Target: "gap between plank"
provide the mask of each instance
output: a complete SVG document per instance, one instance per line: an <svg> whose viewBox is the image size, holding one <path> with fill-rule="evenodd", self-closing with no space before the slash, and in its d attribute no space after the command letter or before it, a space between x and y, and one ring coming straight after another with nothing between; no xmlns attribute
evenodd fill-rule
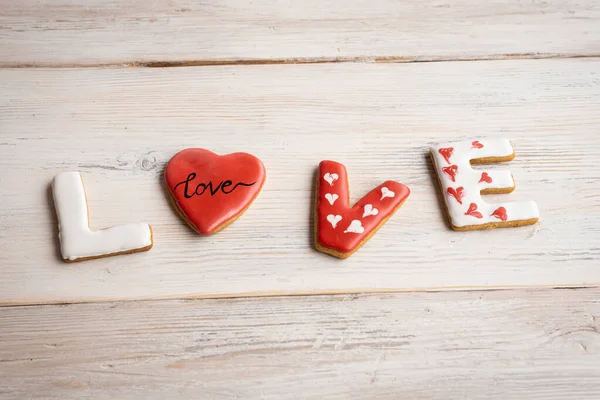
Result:
<svg viewBox="0 0 600 400"><path fill-rule="evenodd" d="M437 293L515 291L530 290L586 290L599 288L600 284L580 285L561 286L551 285L532 286L528 285L521 286L517 285L502 287L503 286L485 288L467 287L451 287L420 289L375 289L363 290L357 289L310 292L254 292L227 294L215 294L183 296L179 295L173 296L165 296L153 298L107 299L92 299L68 301L37 301L13 303L0 302L0 311L4 308L45 306L65 306L77 304L127 303L132 302L163 301L184 301L230 299L230 300L271 298L280 297L315 297L319 296L386 295L409 293Z"/></svg>
<svg viewBox="0 0 600 400"><path fill-rule="evenodd" d="M81 63L77 64L43 63L16 64L8 63L0 63L0 68L24 69L29 68L111 68L161 68L184 67L219 66L254 65L278 65L311 64L344 63L421 63L444 62L481 61L511 60L540 59L598 58L600 54L529 53L513 53L505 54L478 56L455 57L449 56L420 57L416 56L377 56L373 57L363 56L333 57L321 57L270 59L255 59L193 60L165 61L139 61L115 63Z"/></svg>

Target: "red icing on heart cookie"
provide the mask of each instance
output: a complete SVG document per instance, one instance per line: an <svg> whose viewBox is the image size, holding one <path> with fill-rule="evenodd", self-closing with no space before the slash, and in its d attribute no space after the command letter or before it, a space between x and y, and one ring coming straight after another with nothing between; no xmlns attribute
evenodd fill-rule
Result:
<svg viewBox="0 0 600 400"><path fill-rule="evenodd" d="M440 148L438 151L444 158L449 165L450 163L450 158L452 155L454 151L454 148L450 147L451 148Z"/></svg>
<svg viewBox="0 0 600 400"><path fill-rule="evenodd" d="M402 184L394 181L387 181L375 188L356 203L352 208L349 204L350 199L347 172L344 165L333 161L322 161L319 166L317 182L318 187L316 205L316 235L317 249L340 258L346 258L366 242L371 235L391 216L410 194L409 188Z"/></svg>
<svg viewBox="0 0 600 400"><path fill-rule="evenodd" d="M475 148L480 149L484 147L483 144L482 144L478 141L473 141L472 143L472 147Z"/></svg>
<svg viewBox="0 0 600 400"><path fill-rule="evenodd" d="M447 193L455 198L459 203L460 204L462 204L462 199L464 196L464 189L463 187L459 187L456 189L450 187L450 188L447 189Z"/></svg>
<svg viewBox="0 0 600 400"><path fill-rule="evenodd" d="M503 221L507 221L507 212L505 208L504 207L500 207L494 211L491 215L492 216L497 218Z"/></svg>
<svg viewBox="0 0 600 400"><path fill-rule="evenodd" d="M176 154L168 163L165 170L165 181L172 199L191 227L199 233L206 235L215 233L239 217L250 205L258 195L265 181L266 175L264 166L260 160L252 155L245 153L235 153L221 156L205 149L194 148L184 150Z"/></svg>
<svg viewBox="0 0 600 400"><path fill-rule="evenodd" d="M444 167L443 166L442 171L448 175L452 181L452 182L456 182L455 181L456 174L458 170L458 166L456 165L450 165L452 166Z"/></svg>
<svg viewBox="0 0 600 400"><path fill-rule="evenodd" d="M475 203L471 203L465 215L469 215L482 220L483 216L478 210L477 212L478 207Z"/></svg>
<svg viewBox="0 0 600 400"><path fill-rule="evenodd" d="M489 173L483 172L479 181L479 183L483 182L492 183L492 178L487 174Z"/></svg>

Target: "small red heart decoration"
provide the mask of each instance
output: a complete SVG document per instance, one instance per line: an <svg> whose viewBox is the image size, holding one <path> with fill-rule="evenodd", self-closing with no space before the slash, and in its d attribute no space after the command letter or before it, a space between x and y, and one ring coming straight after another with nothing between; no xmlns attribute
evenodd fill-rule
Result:
<svg viewBox="0 0 600 400"><path fill-rule="evenodd" d="M165 180L170 196L182 215L193 229L201 234L207 235L215 233L222 229L239 217L251 204L260 192L265 181L266 175L264 166L260 160L254 156L246 153L236 153L220 156L206 149L192 148L177 153L168 163L165 170Z"/></svg>
<svg viewBox="0 0 600 400"><path fill-rule="evenodd" d="M479 183L483 182L492 183L492 178L487 174L489 173L483 172L479 181Z"/></svg>
<svg viewBox="0 0 600 400"><path fill-rule="evenodd" d="M452 188L448 188L447 191L447 193L455 198L459 203L460 204L462 204L462 199L464 196L464 189L463 187L459 187L456 189Z"/></svg>
<svg viewBox="0 0 600 400"><path fill-rule="evenodd" d="M475 148L480 149L484 147L483 144L482 144L478 141L473 141L472 143L472 147Z"/></svg>
<svg viewBox="0 0 600 400"><path fill-rule="evenodd" d="M444 158L449 165L450 163L450 157L452 156L454 149L450 147L451 148L440 148L438 151Z"/></svg>
<svg viewBox="0 0 600 400"><path fill-rule="evenodd" d="M500 207L494 211L491 215L492 216L497 218L503 221L507 221L507 212L505 208L504 207Z"/></svg>
<svg viewBox="0 0 600 400"><path fill-rule="evenodd" d="M465 215L469 215L475 217L479 219L483 218L483 216L478 210L477 212L478 207L475 203L471 203Z"/></svg>
<svg viewBox="0 0 600 400"><path fill-rule="evenodd" d="M452 166L444 167L443 166L442 171L448 175L453 182L455 182L455 178L458 168L458 166L456 165L450 165Z"/></svg>

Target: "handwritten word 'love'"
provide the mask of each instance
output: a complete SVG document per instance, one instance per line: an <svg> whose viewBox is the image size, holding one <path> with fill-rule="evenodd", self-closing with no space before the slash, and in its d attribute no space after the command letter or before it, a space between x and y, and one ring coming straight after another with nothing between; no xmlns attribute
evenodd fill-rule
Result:
<svg viewBox="0 0 600 400"><path fill-rule="evenodd" d="M215 196L219 191L225 194L230 194L240 186L248 187L254 185L258 182L248 183L239 182L234 185L232 181L230 180L221 181L215 188L211 180L207 183L202 182L197 184L194 191L190 192L190 182L196 178L197 174L192 171L185 180L176 184L173 190L176 190L180 185L184 185L184 197L188 199L197 196L202 196L206 191L208 189L211 196ZM232 189L227 190L230 186Z"/></svg>

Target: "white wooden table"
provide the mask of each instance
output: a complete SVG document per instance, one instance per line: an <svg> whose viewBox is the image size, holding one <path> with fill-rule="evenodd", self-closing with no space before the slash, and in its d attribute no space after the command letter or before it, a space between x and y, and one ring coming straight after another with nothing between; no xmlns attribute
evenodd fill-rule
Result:
<svg viewBox="0 0 600 400"><path fill-rule="evenodd" d="M153 0L0 0L0 399L112 398L269 399L600 399L600 0L430 0L327 1L317 0ZM490 199L537 200L542 221L530 227L479 232L450 231L427 155L428 146L439 142L482 137L508 137L516 147L517 159L505 165L516 177L517 191ZM246 151L261 157L267 168L267 183L258 200L240 220L217 235L203 238L193 233L172 210L160 181L165 164L175 152L188 147L205 147L219 153ZM322 159L333 159L348 166L354 200L386 179L398 180L412 188L410 199L368 244L344 262L316 252L312 245L311 201L315 168ZM85 181L93 229L142 220L154 227L155 246L150 252L73 264L62 263L58 250L57 225L49 187L54 174L79 170Z"/></svg>

